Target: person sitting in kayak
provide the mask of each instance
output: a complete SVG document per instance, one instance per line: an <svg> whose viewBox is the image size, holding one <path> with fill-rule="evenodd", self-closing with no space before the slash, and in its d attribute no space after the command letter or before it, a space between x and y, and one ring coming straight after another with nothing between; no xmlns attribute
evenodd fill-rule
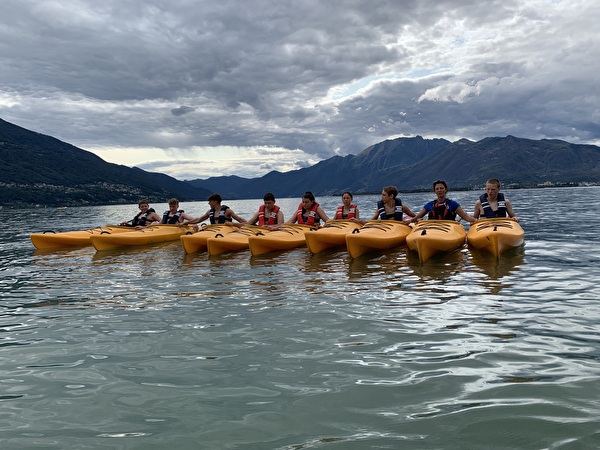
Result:
<svg viewBox="0 0 600 450"><path fill-rule="evenodd" d="M330 219L316 201L314 196L311 191L304 192L304 194L296 212L292 216L285 224L292 224L296 223L300 224L304 224L312 226L319 226L321 220L326 222Z"/></svg>
<svg viewBox="0 0 600 450"><path fill-rule="evenodd" d="M477 219L471 216L465 212L458 202L450 199L446 198L449 189L446 182L443 180L436 180L433 184L433 190L436 195L436 199L425 204L422 210L408 222L416 222L427 214L429 220L448 220L455 221L457 215L464 220L470 223L475 223Z"/></svg>
<svg viewBox="0 0 600 450"><path fill-rule="evenodd" d="M398 190L396 186L385 186L382 191L381 198L377 203L377 207L373 215L370 220L390 220L403 221L403 214L406 214L407 216L414 217L415 213L411 211L409 207L403 204L400 198L398 196ZM366 221L356 220L356 221L365 225Z"/></svg>
<svg viewBox="0 0 600 450"><path fill-rule="evenodd" d="M168 200L169 210L163 213L163 216L161 222L163 224L177 224L182 222L185 220L192 220L193 218L189 215L184 212L184 210L179 210L179 201L175 198Z"/></svg>
<svg viewBox="0 0 600 450"><path fill-rule="evenodd" d="M119 223L122 226L129 226L138 228L142 228L153 223L160 223L162 219L156 212L154 209L149 207L149 203L147 199L141 199L138 204L140 211L134 218L129 221Z"/></svg>
<svg viewBox="0 0 600 450"><path fill-rule="evenodd" d="M356 219L360 220L359 214L359 210L356 204L352 204L353 198L352 192L346 191L342 195L342 199L343 205L338 206L335 214L333 219Z"/></svg>
<svg viewBox="0 0 600 450"><path fill-rule="evenodd" d="M518 222L519 220L512 208L510 201L500 191L500 180L493 178L486 180L486 191L475 203L473 215L476 219L480 217L490 218L501 217L509 217Z"/></svg>
<svg viewBox="0 0 600 450"><path fill-rule="evenodd" d="M218 194L212 194L207 198L210 208L206 213L201 216L179 224L196 224L208 219L211 224L228 224L235 220L241 223L246 223L246 220L240 217L230 208L226 205L221 205L222 197ZM193 228L197 230L197 227Z"/></svg>
<svg viewBox="0 0 600 450"><path fill-rule="evenodd" d="M269 192L263 196L263 205L261 205L256 213L246 222L248 224L269 227L280 225L284 223L284 214L280 207L274 204L276 201L273 193ZM234 224L233 222L229 224L239 227L245 225L242 223Z"/></svg>

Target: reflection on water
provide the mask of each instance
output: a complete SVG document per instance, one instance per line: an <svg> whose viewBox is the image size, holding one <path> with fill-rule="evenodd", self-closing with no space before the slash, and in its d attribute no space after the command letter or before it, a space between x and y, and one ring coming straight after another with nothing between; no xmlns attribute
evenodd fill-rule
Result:
<svg viewBox="0 0 600 450"><path fill-rule="evenodd" d="M486 252L482 252L473 248L469 248L471 257L469 262L477 267L478 270L487 275L490 279L497 280L512 274L516 273L525 262L525 246L517 247L504 253L501 258L497 258Z"/></svg>
<svg viewBox="0 0 600 450"><path fill-rule="evenodd" d="M138 207L69 208L65 210L28 210L15 214L0 210L5 227L0 230L0 346L3 360L0 370L3 448L318 448L337 444L341 448L488 448L491 444L504 448L595 448L598 440L600 345L598 336L600 257L594 250L600 239L591 227L575 227L561 218L549 220L539 206L549 196L565 210L584 214L583 220L597 220L587 206L600 188L508 191L526 233L526 245L497 258L466 248L422 262L404 246L351 259L343 249L333 249L314 255L304 248L252 256L248 250L211 257L205 252L186 255L179 242L101 252L90 247L55 251L35 251L20 223L44 221L44 228L81 229L129 218ZM227 202L241 216L255 212L257 201ZM429 193L401 196L413 210L432 198ZM371 211L378 196L355 197L361 211ZM336 197L318 199L329 213L340 201ZM184 206L188 212L205 212L206 202ZM475 193L454 194L465 205L476 199ZM296 208L298 199L281 199L283 209Z"/></svg>

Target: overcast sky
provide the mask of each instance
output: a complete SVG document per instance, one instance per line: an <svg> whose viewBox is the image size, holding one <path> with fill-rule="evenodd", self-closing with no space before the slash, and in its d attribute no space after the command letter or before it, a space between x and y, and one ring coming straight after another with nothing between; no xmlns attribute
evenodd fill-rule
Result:
<svg viewBox="0 0 600 450"><path fill-rule="evenodd" d="M97 154L105 160L189 179L223 175L257 177L275 169L287 172L335 155L357 154L365 148L388 138L420 136L452 140L512 135L534 139L549 138L600 145L600 52L599 39L600 8L598 0L423 0L357 1L295 0L2 0L0 20L0 119L52 136Z"/></svg>

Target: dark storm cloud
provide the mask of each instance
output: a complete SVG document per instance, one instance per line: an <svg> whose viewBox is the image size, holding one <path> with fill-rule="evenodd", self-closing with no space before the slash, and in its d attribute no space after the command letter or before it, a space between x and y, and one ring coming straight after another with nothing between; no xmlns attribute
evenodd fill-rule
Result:
<svg viewBox="0 0 600 450"><path fill-rule="evenodd" d="M511 134L531 138L560 138L578 142L600 143L597 81L598 65L598 38L594 27L600 17L598 2L583 0L569 3L515 0L483 2L473 0L402 2L381 1L275 2L269 0L212 2L192 0L175 2L160 0L38 2L29 0L4 0L0 20L0 117L88 149L116 147L165 149L176 160L178 149L224 147L290 149L289 163L300 167L311 154L318 160L337 154L355 153L387 137L414 136L479 139L486 136ZM252 167L260 173L264 163ZM298 149L306 155L292 155Z"/></svg>

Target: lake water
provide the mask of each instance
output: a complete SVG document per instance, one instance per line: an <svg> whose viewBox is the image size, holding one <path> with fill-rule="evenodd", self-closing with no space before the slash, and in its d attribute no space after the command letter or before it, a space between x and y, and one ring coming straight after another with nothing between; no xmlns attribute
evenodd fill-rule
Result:
<svg viewBox="0 0 600 450"><path fill-rule="evenodd" d="M58 209L0 210L3 227L0 233L0 440L4 449L480 449L588 449L600 445L600 271L598 213L592 202L600 196L600 187L505 191L526 230L526 245L496 261L466 249L422 263L404 247L351 260L343 250L311 255L306 248L254 257L247 251L211 257L204 253L186 255L179 242L97 253L92 247L48 252L36 251L28 238L30 231L83 229L129 219L137 210L137 205ZM224 201L243 217L249 217L262 201ZM433 194L401 194L403 201L416 212ZM364 217L372 215L378 195L355 197ZM451 194L471 213L478 192L456 192ZM181 204L194 217L206 211L207 202ZM281 199L277 200L288 218L300 199ZM333 214L339 198L317 198L328 214ZM161 214L167 205L154 205Z"/></svg>

